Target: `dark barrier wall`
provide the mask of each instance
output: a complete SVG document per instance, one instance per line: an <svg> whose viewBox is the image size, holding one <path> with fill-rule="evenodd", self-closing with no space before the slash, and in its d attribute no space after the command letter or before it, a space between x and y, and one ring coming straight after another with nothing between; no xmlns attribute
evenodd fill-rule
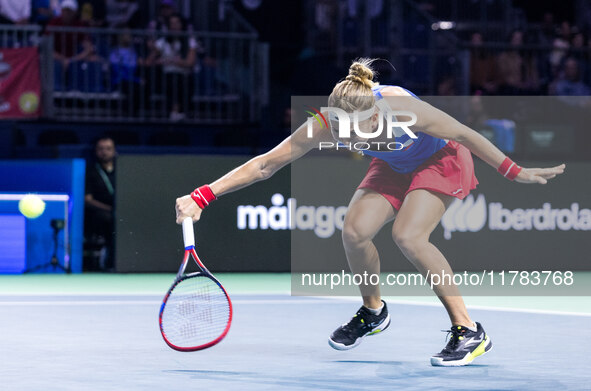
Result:
<svg viewBox="0 0 591 391"><path fill-rule="evenodd" d="M291 168L285 168L268 180L223 197L209 208L196 225L197 250L212 271L290 271L332 271L347 268L341 242L339 221L356 186L364 175L369 160L322 156L312 156L299 161ZM591 270L591 248L591 197L589 175L591 163L567 163L567 173L544 186L518 184L504 179L486 164L476 161L476 173L481 185L469 197L452 205L431 238L447 257L455 270ZM117 190L117 270L122 272L163 271L172 272L178 269L183 250L180 228L174 224L174 199L201 184L208 183L245 161L249 157L189 156L120 156L118 163ZM391 222L376 236L376 244L382 258L382 271L414 270L391 241ZM519 162L526 166L547 166L552 163Z"/></svg>
<svg viewBox="0 0 591 391"><path fill-rule="evenodd" d="M165 155L151 156L123 155L118 158L117 167L116 222L116 270L122 272L166 272L177 271L184 251L180 226L175 224L174 202L177 197L189 193L197 186L211 182L237 166L247 161L250 157L191 156ZM289 271L290 231L237 230L236 225L236 209L239 204L258 204L268 202L275 192L289 194L289 168L284 168L272 178L237 192L224 196L210 206L195 226L196 248L208 268L214 271Z"/></svg>

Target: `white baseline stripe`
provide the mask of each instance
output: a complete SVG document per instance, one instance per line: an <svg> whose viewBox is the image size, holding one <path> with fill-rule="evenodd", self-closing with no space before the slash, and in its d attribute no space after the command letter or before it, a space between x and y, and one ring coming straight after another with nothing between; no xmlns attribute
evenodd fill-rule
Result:
<svg viewBox="0 0 591 391"><path fill-rule="evenodd" d="M92 301L59 301L49 300L47 301L6 301L4 302L0 301L0 306L61 306L90 306L113 305L156 305L161 304L161 301L106 301L102 300Z"/></svg>
<svg viewBox="0 0 591 391"><path fill-rule="evenodd" d="M98 306L141 305L148 305L152 306L161 304L161 300L81 300L77 301L71 300L48 300L46 301L0 301L0 307L5 306ZM242 305L265 305L276 304L280 305L293 304L318 304L323 302L340 300L349 302L351 301L360 302L359 298L349 297L310 297L310 299L289 299L293 296L288 296L284 299L233 299L231 303ZM491 306L467 305L469 309L489 311L526 313L552 315L568 316L591 317L591 313L562 311L536 309L514 308L510 308ZM441 303L417 302L406 300L390 300L386 301L393 304L423 306L434 307L440 307Z"/></svg>
<svg viewBox="0 0 591 391"><path fill-rule="evenodd" d="M45 301L0 301L0 307L3 306L96 306L111 305L115 306L120 305L161 305L163 301L149 300L81 300L77 301L65 300L49 300ZM307 300L286 300L282 299L266 300L232 300L232 304L249 305L259 305L278 304L282 305L289 304L317 304L320 302L327 302L324 300L313 299Z"/></svg>
<svg viewBox="0 0 591 391"><path fill-rule="evenodd" d="M83 297L87 296L100 297L164 297L164 295L168 289L168 286L160 291L150 292L71 292L16 292L4 292L0 293L0 298L11 298L15 296L24 297L40 297L44 296L59 297ZM291 297L291 293L288 289L287 291L254 291L230 296L230 298L244 295L253 296L287 296ZM308 296L311 297L318 297L316 296Z"/></svg>
<svg viewBox="0 0 591 391"><path fill-rule="evenodd" d="M520 308L510 308L494 306L467 305L467 309L480 310L502 312L533 313L534 314L560 315L569 316L574 316L591 317L591 313L577 312L560 311L552 310L534 309ZM438 303L423 303L408 301L401 301L395 300L393 301L388 301L388 303L393 302L392 303L407 305L428 306L437 307L443 306Z"/></svg>
<svg viewBox="0 0 591 391"><path fill-rule="evenodd" d="M544 314L553 315L572 316L591 317L591 313L578 312L560 311L550 310L532 309L512 308L508 308L489 306L470 305L466 308L478 310L494 311L517 312L521 313Z"/></svg>
<svg viewBox="0 0 591 391"><path fill-rule="evenodd" d="M39 194L33 193L40 198L45 201L69 201L69 195L65 194ZM0 194L0 201L19 201L28 194Z"/></svg>
<svg viewBox="0 0 591 391"><path fill-rule="evenodd" d="M555 315L572 316L591 317L591 313L548 310L538 309L514 308L509 308L494 306L467 305L467 309L503 312L510 312L527 313L538 314ZM435 302L419 302L408 300L393 300L384 298L388 304L392 303L394 304L409 305L435 307L441 307L442 304ZM332 297L328 296L324 298L347 301L355 301L359 302L360 298L348 297Z"/></svg>

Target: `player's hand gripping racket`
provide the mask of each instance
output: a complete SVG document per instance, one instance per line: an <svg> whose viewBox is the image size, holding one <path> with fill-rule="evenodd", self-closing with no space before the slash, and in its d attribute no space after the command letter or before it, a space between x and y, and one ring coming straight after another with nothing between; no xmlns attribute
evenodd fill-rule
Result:
<svg viewBox="0 0 591 391"><path fill-rule="evenodd" d="M227 293L221 284L205 267L195 252L193 223L191 218L186 218L182 223L185 251L182 263L175 280L165 296L160 310L159 319L160 329L165 342L172 348L179 351L196 351L210 347L220 342L227 334L231 324L233 311L231 301ZM190 256L194 259L201 271L189 274L184 274Z"/></svg>

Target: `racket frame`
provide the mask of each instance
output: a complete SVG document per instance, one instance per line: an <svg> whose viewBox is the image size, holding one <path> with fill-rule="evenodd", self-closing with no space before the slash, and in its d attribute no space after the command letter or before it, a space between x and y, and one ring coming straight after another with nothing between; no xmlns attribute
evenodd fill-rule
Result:
<svg viewBox="0 0 591 391"><path fill-rule="evenodd" d="M174 282L168 290L163 300L159 313L159 325L162 337L168 346L175 350L183 352L191 352L205 349L215 345L221 341L227 334L230 328L233 316L233 308L231 300L227 292L220 282L211 274L201 261L195 250L193 227L193 223L191 218L187 218L182 222L185 248L184 257ZM164 333L162 321L162 317L167 301L175 287L181 282L190 278L194 278L199 276L203 276L210 279L216 283L223 292L228 302L229 308L229 316L227 324L223 332L214 340L205 344L193 347L179 347L170 342ZM193 258L198 267L201 271L188 274L184 274L189 258Z"/></svg>

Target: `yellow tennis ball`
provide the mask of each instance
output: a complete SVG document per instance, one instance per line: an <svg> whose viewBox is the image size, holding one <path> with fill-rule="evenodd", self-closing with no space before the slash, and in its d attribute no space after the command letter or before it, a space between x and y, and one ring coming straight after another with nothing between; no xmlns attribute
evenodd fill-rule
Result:
<svg viewBox="0 0 591 391"><path fill-rule="evenodd" d="M19 211L26 217L30 219L34 219L42 215L45 209L45 203L38 195L32 194L26 194L19 202Z"/></svg>
<svg viewBox="0 0 591 391"><path fill-rule="evenodd" d="M34 113L38 110L39 104L39 98L37 94L33 92L24 92L19 98L19 107L22 112L26 114L30 114Z"/></svg>

